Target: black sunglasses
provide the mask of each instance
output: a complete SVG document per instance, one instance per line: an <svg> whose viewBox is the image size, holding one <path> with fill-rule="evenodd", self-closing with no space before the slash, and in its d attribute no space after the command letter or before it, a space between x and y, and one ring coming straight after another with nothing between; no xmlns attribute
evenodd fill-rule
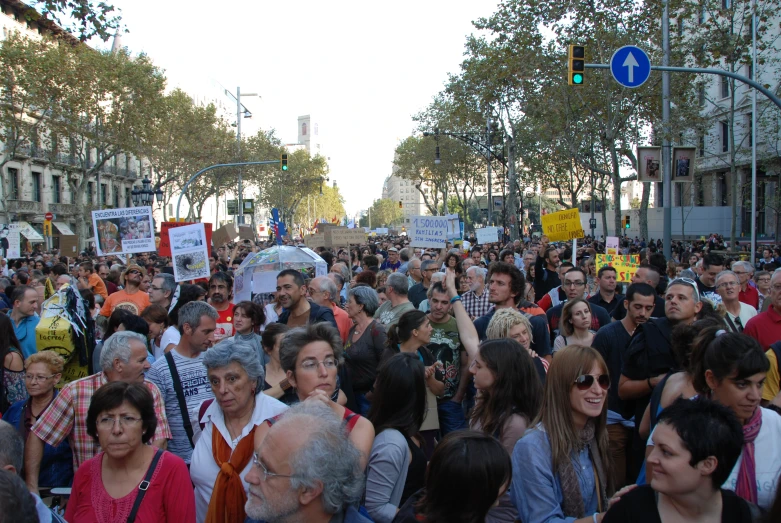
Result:
<svg viewBox="0 0 781 523"><path fill-rule="evenodd" d="M595 378L595 376L588 374L584 375L580 375L574 382L574 383L579 390L584 391L590 389L593 385L596 378L598 385L604 390L608 390L610 386L610 376L606 374L602 374Z"/></svg>

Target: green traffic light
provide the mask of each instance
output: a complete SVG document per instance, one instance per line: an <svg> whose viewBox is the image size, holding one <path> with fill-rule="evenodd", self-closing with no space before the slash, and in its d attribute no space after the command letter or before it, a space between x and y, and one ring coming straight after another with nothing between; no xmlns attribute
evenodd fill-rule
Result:
<svg viewBox="0 0 781 523"><path fill-rule="evenodd" d="M578 73L574 73L576 74L573 74L572 79L573 84L579 85L583 83L584 77L583 79L583 74Z"/></svg>
<svg viewBox="0 0 781 523"><path fill-rule="evenodd" d="M288 170L288 166L287 165L283 165L282 168L283 171L287 171Z"/></svg>

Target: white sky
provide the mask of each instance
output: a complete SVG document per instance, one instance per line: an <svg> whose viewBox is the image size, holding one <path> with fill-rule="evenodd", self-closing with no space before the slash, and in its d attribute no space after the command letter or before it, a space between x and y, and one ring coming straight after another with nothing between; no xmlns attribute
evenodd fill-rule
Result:
<svg viewBox="0 0 781 523"><path fill-rule="evenodd" d="M475 31L470 21L493 14L498 0L400 0L390 3L361 2L350 0L275 2L251 0L217 2L197 0L114 0L130 33L122 35L122 44L135 54L145 52L166 72L170 87L178 86L192 94L214 92L215 81L234 92L238 84L243 92L257 92L263 97L242 99L254 116L241 122L243 133L272 128L285 144L297 141L297 116L309 114L318 122L324 150L330 161L330 179L339 185L349 215L368 207L373 199L380 197L383 179L390 174L394 149L415 128L410 116L425 108L443 87L448 72L458 73L467 35Z"/></svg>

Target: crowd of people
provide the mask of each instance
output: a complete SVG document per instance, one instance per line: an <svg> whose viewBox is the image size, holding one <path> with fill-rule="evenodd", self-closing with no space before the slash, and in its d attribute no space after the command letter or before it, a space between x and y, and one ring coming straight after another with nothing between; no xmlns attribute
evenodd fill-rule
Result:
<svg viewBox="0 0 781 523"><path fill-rule="evenodd" d="M74 260L48 251L0 263L0 413L0 522L204 522L489 523L725 521L766 523L781 521L781 262L781 253L769 247L756 255L723 250L718 236L699 242L674 242L672 260L663 257L661 242L623 238L618 253L638 255L640 263L628 282L596 256L605 252L605 243L588 237L573 254L570 243L552 244L545 236L507 243L473 246L466 241L437 250L416 247L404 237L375 237L355 249L317 248L327 271L284 269L276 275L276 292L234 301L234 276L244 256L265 246L249 242L216 247L211 258L209 279L176 283L169 259L152 254L135 255L127 262L86 252ZM38 327L49 297L67 292L78 299L89 317L85 377L75 378L63 371L76 354L53 347Z"/></svg>

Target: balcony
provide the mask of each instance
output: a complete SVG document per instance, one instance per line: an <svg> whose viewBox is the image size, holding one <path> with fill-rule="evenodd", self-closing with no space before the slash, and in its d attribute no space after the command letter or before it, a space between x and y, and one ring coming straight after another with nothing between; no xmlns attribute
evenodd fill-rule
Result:
<svg viewBox="0 0 781 523"><path fill-rule="evenodd" d="M9 212L22 213L42 213L43 211L41 202L22 200L6 199L6 208Z"/></svg>
<svg viewBox="0 0 781 523"><path fill-rule="evenodd" d="M79 214L81 210L80 206L73 204L53 203L48 204L49 211L57 215L66 215L70 216Z"/></svg>

